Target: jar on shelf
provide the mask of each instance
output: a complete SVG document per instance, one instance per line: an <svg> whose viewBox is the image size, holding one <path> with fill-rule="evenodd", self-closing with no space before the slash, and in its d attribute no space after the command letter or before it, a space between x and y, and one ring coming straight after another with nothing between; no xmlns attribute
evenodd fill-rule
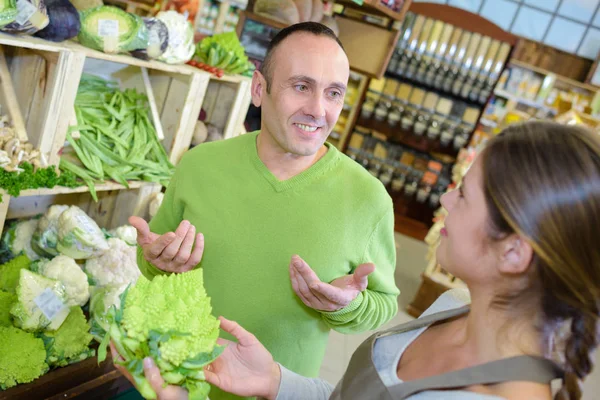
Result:
<svg viewBox="0 0 600 400"><path fill-rule="evenodd" d="M406 101L395 100L387 116L387 122L390 127L396 127L400 122L405 111L406 105Z"/></svg>
<svg viewBox="0 0 600 400"><path fill-rule="evenodd" d="M442 123L440 137L440 144L442 147L446 147L450 146L453 142L458 124L457 120L452 118L448 118Z"/></svg>
<svg viewBox="0 0 600 400"><path fill-rule="evenodd" d="M408 132L412 131L414 124L418 114L417 110L417 106L409 103L406 108L406 110L402 116L401 121L401 126L402 130Z"/></svg>
<svg viewBox="0 0 600 400"><path fill-rule="evenodd" d="M376 99L372 96L367 95L365 101L362 106L361 111L361 117L365 119L370 119L373 115L375 109L376 103Z"/></svg>
<svg viewBox="0 0 600 400"><path fill-rule="evenodd" d="M389 112L392 106L392 99L383 95L375 107L374 114L374 120L381 122L386 120Z"/></svg>
<svg viewBox="0 0 600 400"><path fill-rule="evenodd" d="M414 124L413 130L413 134L419 137L423 136L427 130L431 117L428 111L422 107L418 109L417 117Z"/></svg>

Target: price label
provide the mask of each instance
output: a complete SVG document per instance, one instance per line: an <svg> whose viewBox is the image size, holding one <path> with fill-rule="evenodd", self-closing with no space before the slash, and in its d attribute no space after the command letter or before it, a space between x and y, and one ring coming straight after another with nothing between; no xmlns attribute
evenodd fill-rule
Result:
<svg viewBox="0 0 600 400"><path fill-rule="evenodd" d="M102 19L98 21L98 35L102 37L119 37L119 20L106 20Z"/></svg>
<svg viewBox="0 0 600 400"><path fill-rule="evenodd" d="M17 9L18 13L15 20L19 25L25 25L29 20L38 10L33 4L26 0L17 0Z"/></svg>
<svg viewBox="0 0 600 400"><path fill-rule="evenodd" d="M65 308L65 304L61 301L51 289L46 288L41 294L34 299L35 304L39 307L43 314L50 320L51 320L61 311Z"/></svg>

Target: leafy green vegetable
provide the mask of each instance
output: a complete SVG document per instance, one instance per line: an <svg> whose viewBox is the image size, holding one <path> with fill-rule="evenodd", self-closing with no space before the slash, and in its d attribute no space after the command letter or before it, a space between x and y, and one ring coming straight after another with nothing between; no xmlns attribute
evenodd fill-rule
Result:
<svg viewBox="0 0 600 400"><path fill-rule="evenodd" d="M21 269L27 270L30 266L31 262L27 256L23 254L18 256L15 258L4 264L0 265L0 290L8 292L13 293L15 292L19 282Z"/></svg>
<svg viewBox="0 0 600 400"><path fill-rule="evenodd" d="M89 332L90 328L81 308L76 306L71 308L70 313L58 330L43 332L37 335L44 341L47 354L46 362L52 367L60 367L81 361L96 353L88 347L93 337Z"/></svg>
<svg viewBox="0 0 600 400"><path fill-rule="evenodd" d="M98 358L101 362L106 356L106 346L110 339L124 361L120 362L132 375L142 396L148 399L157 397L144 377L142 362L146 356L152 357L161 371L161 375L169 383L185 387L190 393L190 399L205 400L211 386L206 383L202 367L214 361L223 351L223 347L216 344L219 332L219 322L211 313L210 299L204 291L202 269L197 269L189 272L155 277L151 282L142 276L135 285L125 290L121 296L120 306L111 306L106 317L109 324L108 332L101 342L98 352Z"/></svg>
<svg viewBox="0 0 600 400"><path fill-rule="evenodd" d="M60 161L61 170L70 171L87 183L92 195L96 199L94 184L109 178L128 187L128 180L141 180L160 183L166 186L174 170L148 116L149 106L147 96L132 89L119 91L115 83L93 76L84 74L79 87L75 105L78 126L70 128L67 138L70 146L63 154ZM80 139L74 140L71 131L79 131Z"/></svg>
<svg viewBox="0 0 600 400"><path fill-rule="evenodd" d="M4 390L22 383L28 383L45 374L48 370L48 366L45 361L46 357L46 353L43 341L32 334L13 327L0 327L0 389Z"/></svg>
<svg viewBox="0 0 600 400"><path fill-rule="evenodd" d="M19 196L21 190L44 188L52 188L56 186L74 187L81 186L81 183L77 182L76 175L70 172L64 172L58 175L56 169L52 166L45 168L40 168L34 172L34 166L27 162L23 162L18 166L24 170L20 173L15 171L10 172L0 168L0 188L6 190L8 194L14 197ZM2 201L2 196L0 193L0 201Z"/></svg>
<svg viewBox="0 0 600 400"><path fill-rule="evenodd" d="M10 315L10 309L12 305L16 300L16 296L14 293L10 293L0 290L0 326L12 326L11 316Z"/></svg>
<svg viewBox="0 0 600 400"><path fill-rule="evenodd" d="M197 44L196 49L195 58L204 63L224 70L225 72L233 74L252 74L254 67L245 54L245 49L241 44L235 32L228 32L213 35L205 38Z"/></svg>
<svg viewBox="0 0 600 400"><path fill-rule="evenodd" d="M79 42L87 47L107 53L125 53L131 51L148 47L148 31L141 17L126 12L114 6L100 6L80 12L81 28L78 37Z"/></svg>

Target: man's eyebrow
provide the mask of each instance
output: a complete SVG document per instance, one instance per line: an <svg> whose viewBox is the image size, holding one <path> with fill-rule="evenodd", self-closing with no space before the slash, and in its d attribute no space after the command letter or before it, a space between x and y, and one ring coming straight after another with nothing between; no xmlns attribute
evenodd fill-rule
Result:
<svg viewBox="0 0 600 400"><path fill-rule="evenodd" d="M303 81L311 85L316 85L316 80L310 77L303 75L296 75L289 78L288 81L290 83L301 81ZM333 87L344 91L348 88L347 87L346 85L340 82L335 82L328 86Z"/></svg>

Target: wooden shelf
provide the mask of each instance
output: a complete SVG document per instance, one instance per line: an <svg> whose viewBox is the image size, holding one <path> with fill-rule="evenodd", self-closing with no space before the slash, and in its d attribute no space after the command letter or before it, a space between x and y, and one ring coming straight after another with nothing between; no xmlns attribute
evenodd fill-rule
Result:
<svg viewBox="0 0 600 400"><path fill-rule="evenodd" d="M426 136L418 137L408 132L403 131L400 126L390 127L385 121L381 122L370 119L366 119L360 116L356 122L356 127L360 127L364 129L378 132L384 135L388 138L388 142L403 145L420 152L425 153L435 153L449 157L450 159L444 160L447 162L455 160L458 153L451 145L447 147L442 147L439 140L429 140Z"/></svg>
<svg viewBox="0 0 600 400"><path fill-rule="evenodd" d="M21 191L18 197L42 196L62 194L83 193L89 192L89 189L87 185L84 185L72 188L60 186L56 186L53 188L48 188L30 189ZM106 183L94 185L97 192L111 191L116 190L127 190L128 188L121 184L114 182L106 182ZM159 188L162 186L158 183L141 181L129 181L129 189L138 189L144 187ZM8 195L5 190L0 189L3 197Z"/></svg>
<svg viewBox="0 0 600 400"><path fill-rule="evenodd" d="M596 92L600 90L600 88L596 86L577 81L560 75L548 70L514 59L509 62L509 65L525 69L527 69L542 75L551 75L555 77L557 81L559 81L575 87L593 92Z"/></svg>
<svg viewBox="0 0 600 400"><path fill-rule="evenodd" d="M403 4L399 11L395 11L381 4L381 0L364 0L362 5L360 5L351 0L336 0L335 3L351 8L362 10L365 12L369 12L378 15L382 15L390 18L396 21L402 21L407 11L411 5L412 0L404 0Z"/></svg>
<svg viewBox="0 0 600 400"><path fill-rule="evenodd" d="M17 36L0 32L0 45L5 45L43 51L54 52L69 51L83 53L86 57L156 70L186 75L199 74L209 76L211 80L225 81L230 82L237 83L250 80L249 78L241 75L224 75L221 79L215 75L186 64L169 64L158 61L147 61L123 54L108 54L85 47L73 41L66 41L59 43L50 42L39 38L28 36Z"/></svg>

